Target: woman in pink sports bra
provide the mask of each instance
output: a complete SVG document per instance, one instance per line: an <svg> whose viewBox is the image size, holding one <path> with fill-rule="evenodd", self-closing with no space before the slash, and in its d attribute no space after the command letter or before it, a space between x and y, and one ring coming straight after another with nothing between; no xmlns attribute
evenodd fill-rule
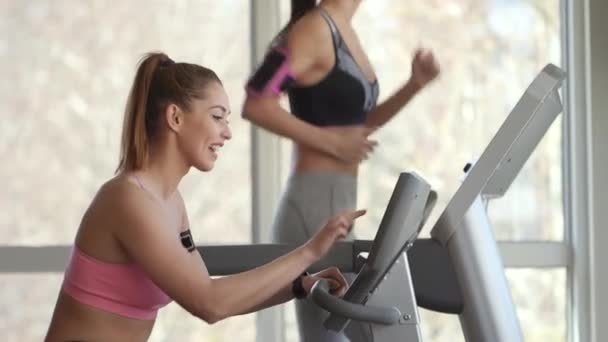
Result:
<svg viewBox="0 0 608 342"><path fill-rule="evenodd" d="M150 53L140 62L126 106L119 163L116 176L102 185L82 219L45 341L146 341L151 333L158 310L173 300L193 315L211 324L228 317L255 311L306 295L315 281L322 278L328 279L334 288L334 294L342 296L348 285L336 267L309 276L303 274L308 267L323 257L336 242L348 234L356 218L364 214L365 210L349 210L329 219L316 235L292 252L254 270L220 278L211 278L201 257L192 242L185 205L177 188L182 178L192 166L204 172L212 169L221 147L231 136L227 118L230 112L229 101L221 82L213 71L199 65L174 62L164 53Z"/></svg>

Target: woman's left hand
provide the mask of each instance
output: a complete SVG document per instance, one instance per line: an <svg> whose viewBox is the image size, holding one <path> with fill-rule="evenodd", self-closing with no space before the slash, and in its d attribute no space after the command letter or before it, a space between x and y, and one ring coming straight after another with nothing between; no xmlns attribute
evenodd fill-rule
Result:
<svg viewBox="0 0 608 342"><path fill-rule="evenodd" d="M306 292L310 294L311 289L315 282L319 280L326 279L329 283L330 289L330 293L338 297L342 297L346 292L349 286L347 281L337 267L331 267L321 271L317 273L306 276L302 279L302 285Z"/></svg>
<svg viewBox="0 0 608 342"><path fill-rule="evenodd" d="M431 50L425 49L420 48L415 51L414 58L412 62L412 72L411 79L418 87L422 88L432 81L438 76L440 72L440 68L438 63L435 58Z"/></svg>

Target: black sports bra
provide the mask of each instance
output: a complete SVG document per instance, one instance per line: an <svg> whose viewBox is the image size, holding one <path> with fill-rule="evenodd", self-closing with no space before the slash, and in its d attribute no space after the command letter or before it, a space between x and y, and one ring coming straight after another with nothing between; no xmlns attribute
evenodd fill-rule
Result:
<svg viewBox="0 0 608 342"><path fill-rule="evenodd" d="M288 89L288 94L291 110L298 118L318 126L335 126L362 124L366 122L367 114L375 108L379 92L379 86L377 81L370 82L356 61L342 38L336 25L328 13L319 7L320 13L329 25L331 31L335 54L335 63L333 68L321 81L314 85L305 87L296 85Z"/></svg>

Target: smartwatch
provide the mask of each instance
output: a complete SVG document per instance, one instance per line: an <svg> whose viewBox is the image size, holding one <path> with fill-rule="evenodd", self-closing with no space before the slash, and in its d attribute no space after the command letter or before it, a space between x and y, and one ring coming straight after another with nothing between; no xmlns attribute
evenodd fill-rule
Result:
<svg viewBox="0 0 608 342"><path fill-rule="evenodd" d="M308 295L306 291L303 286L302 279L303 281L303 277L307 276L310 274L308 272L304 272L299 276L292 282L292 292L295 298L298 299L305 299Z"/></svg>

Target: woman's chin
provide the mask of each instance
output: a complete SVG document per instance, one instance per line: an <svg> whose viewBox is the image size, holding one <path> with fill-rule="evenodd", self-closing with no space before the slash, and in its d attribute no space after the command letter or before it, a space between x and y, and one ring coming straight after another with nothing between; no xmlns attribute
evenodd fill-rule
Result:
<svg viewBox="0 0 608 342"><path fill-rule="evenodd" d="M203 161L199 163L198 162L196 166L195 164L196 169L203 172L207 172L211 171L214 167L215 162L213 161Z"/></svg>

